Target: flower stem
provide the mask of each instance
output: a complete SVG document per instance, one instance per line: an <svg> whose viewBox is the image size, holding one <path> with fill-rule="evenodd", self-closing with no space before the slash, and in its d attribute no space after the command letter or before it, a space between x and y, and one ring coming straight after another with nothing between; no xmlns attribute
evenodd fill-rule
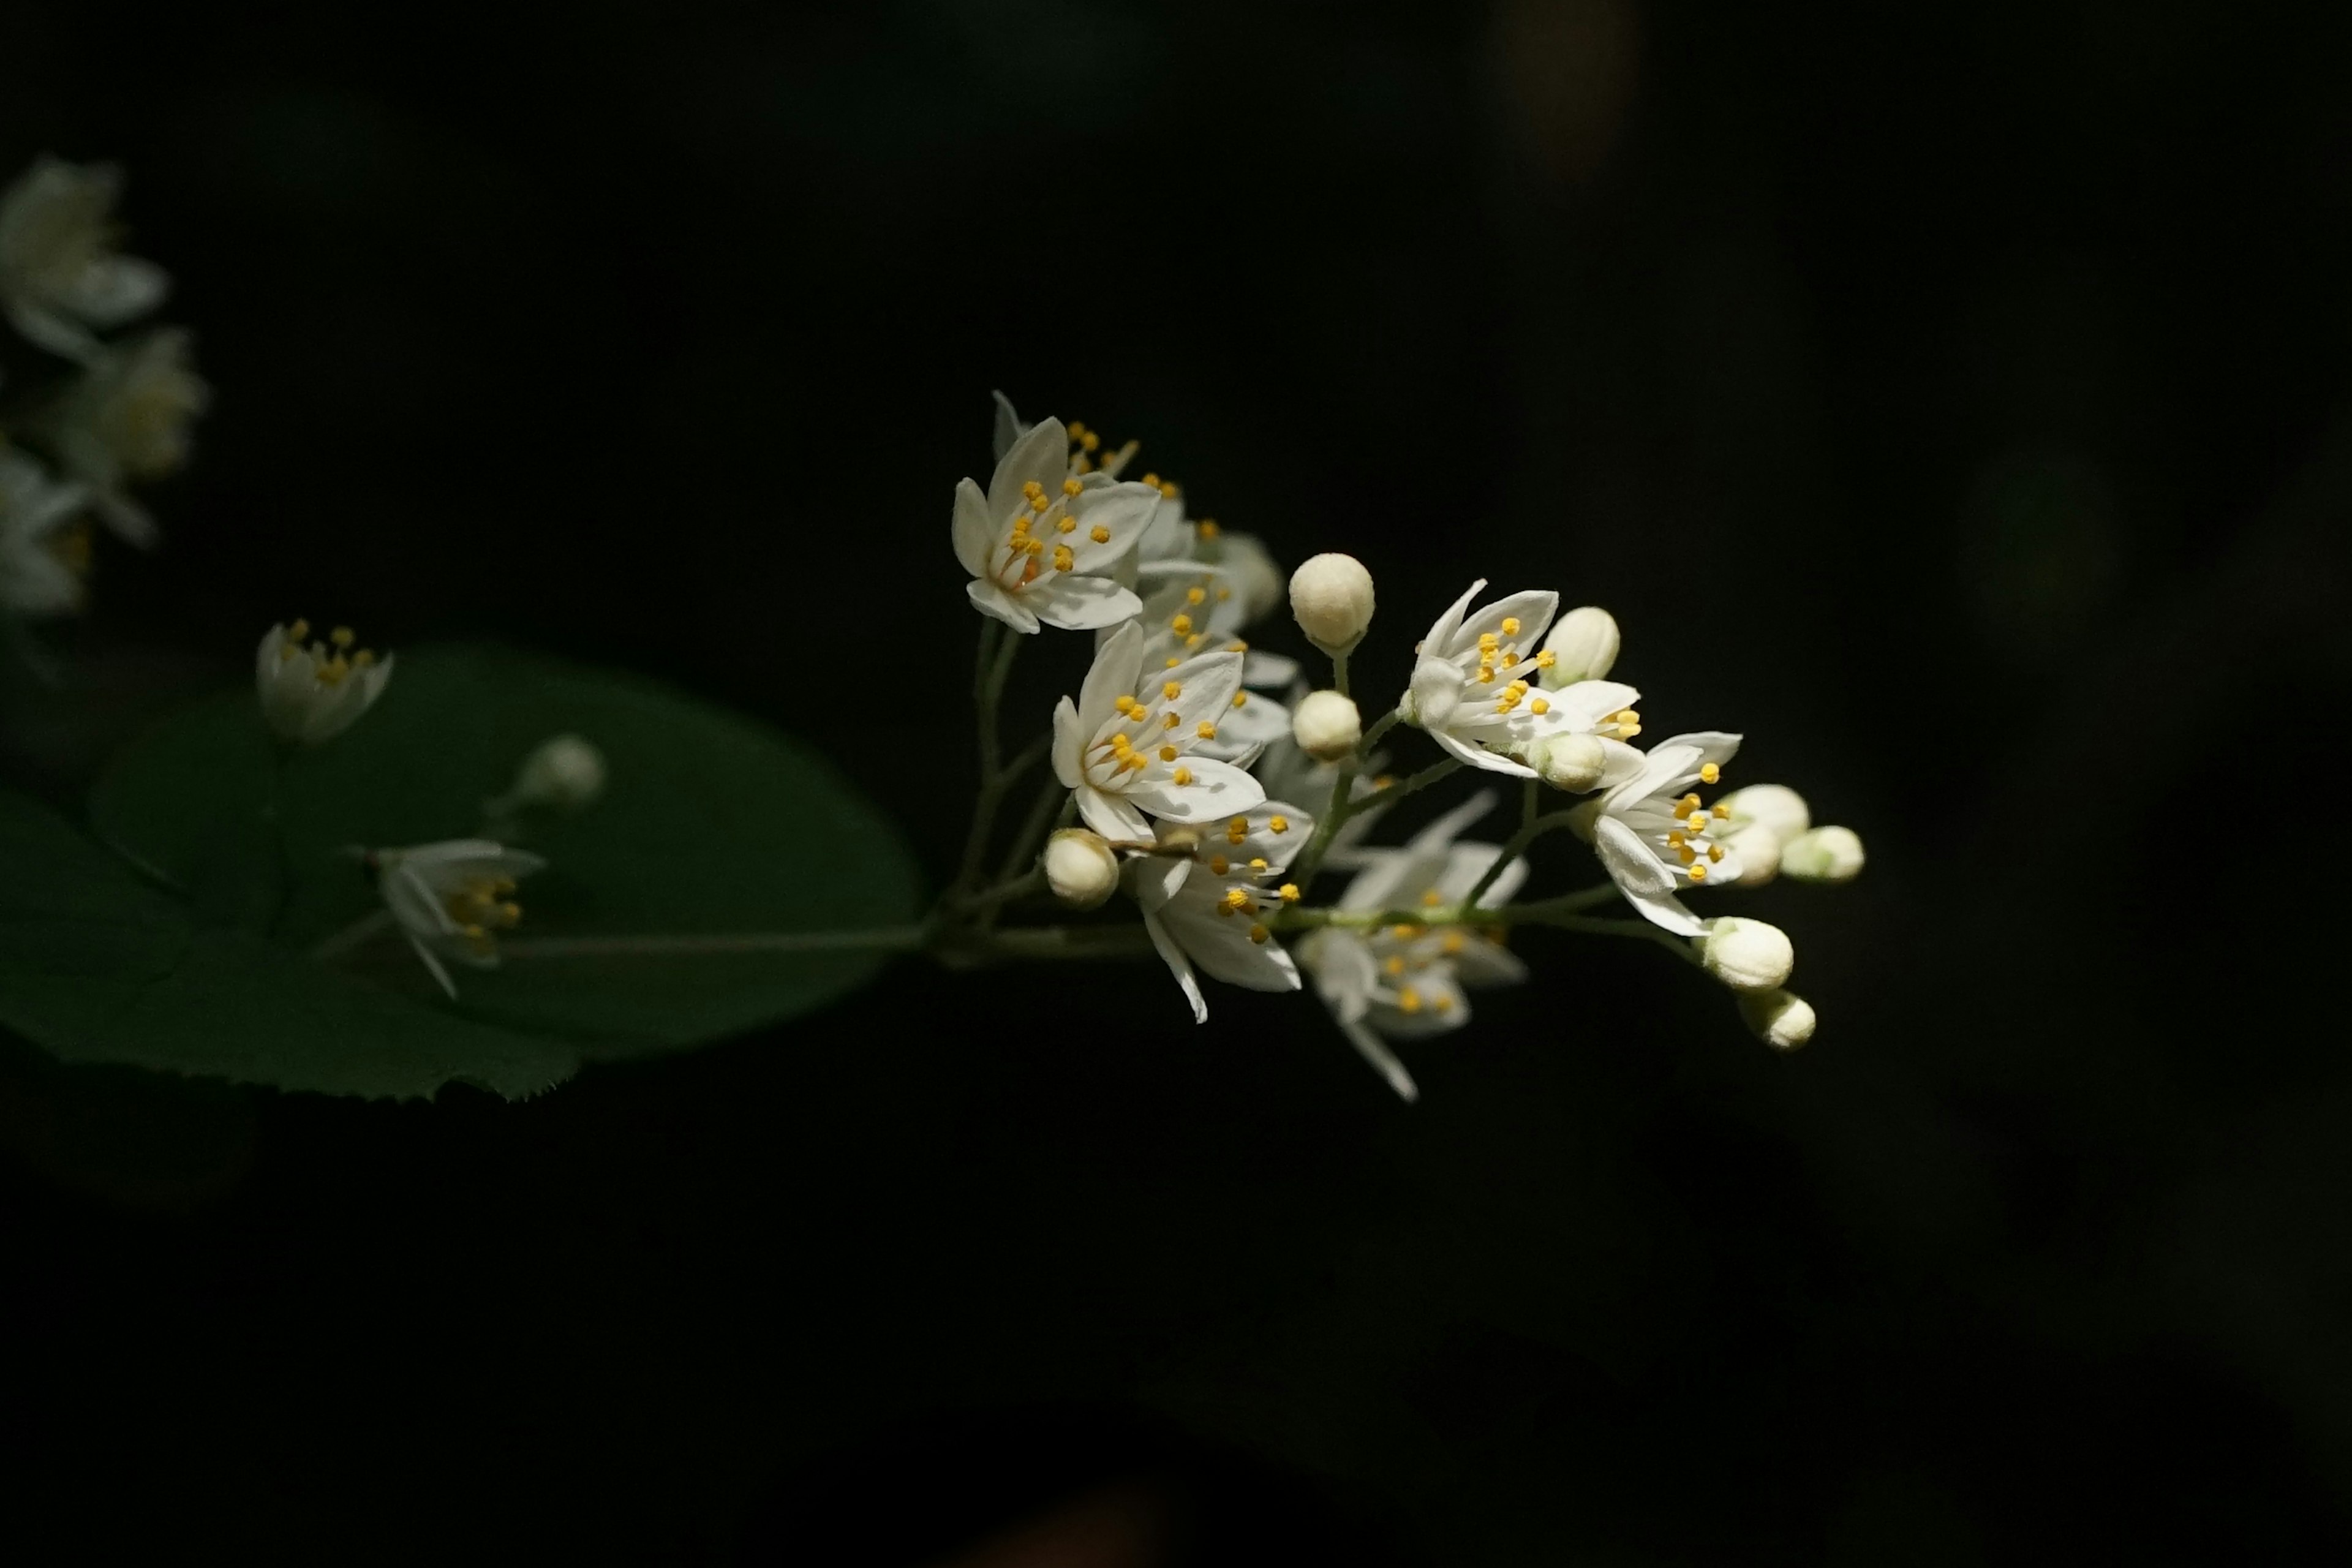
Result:
<svg viewBox="0 0 2352 1568"><path fill-rule="evenodd" d="M1345 653L1336 653L1332 655L1334 690L1343 697L1350 696L1349 671L1349 656Z"/></svg>
<svg viewBox="0 0 2352 1568"><path fill-rule="evenodd" d="M976 664L974 690L979 743L980 782L961 869L949 897L956 897L977 884L995 816L1003 794L1016 770L1003 767L998 718L1003 689L1023 638L992 618L983 617Z"/></svg>
<svg viewBox="0 0 2352 1568"><path fill-rule="evenodd" d="M1392 709L1383 714L1361 735L1356 749L1359 760L1368 758L1372 749L1402 719L1401 710Z"/></svg>
<svg viewBox="0 0 2352 1568"><path fill-rule="evenodd" d="M1506 845L1475 886L1465 901L1475 905L1511 863L1523 856L1537 837L1542 834L1570 826L1577 812L1573 808L1544 815L1536 814L1538 781L1528 779L1523 804L1523 826Z"/></svg>
<svg viewBox="0 0 2352 1568"><path fill-rule="evenodd" d="M912 952L926 947L933 932L928 924L864 930L693 935L689 934L568 938L527 938L503 942L499 949L503 957L530 959L631 957L842 952Z"/></svg>

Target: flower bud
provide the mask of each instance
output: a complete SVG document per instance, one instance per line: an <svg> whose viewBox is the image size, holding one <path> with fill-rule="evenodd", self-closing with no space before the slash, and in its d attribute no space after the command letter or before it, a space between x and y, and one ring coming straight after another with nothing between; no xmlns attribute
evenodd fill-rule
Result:
<svg viewBox="0 0 2352 1568"><path fill-rule="evenodd" d="M1761 887L1773 879L1780 872L1783 841L1772 828L1758 822L1737 827L1723 838L1727 847L1737 851L1739 858L1738 884L1745 889Z"/></svg>
<svg viewBox="0 0 2352 1568"><path fill-rule="evenodd" d="M1808 830L1811 825L1809 810L1803 798L1795 790L1777 784L1758 784L1735 790L1722 796L1717 804L1727 811L1735 829L1751 822L1769 828L1784 846Z"/></svg>
<svg viewBox="0 0 2352 1568"><path fill-rule="evenodd" d="M1864 851L1859 837L1849 828L1832 826L1815 828L1796 837L1782 847L1780 871L1793 879L1811 882L1842 883L1853 879L1864 865Z"/></svg>
<svg viewBox="0 0 2352 1568"><path fill-rule="evenodd" d="M1805 1045L1811 1037L1817 1022L1814 1009L1800 996L1783 990L1774 989L1738 997L1738 1006L1744 1021L1756 1037L1778 1051L1790 1052Z"/></svg>
<svg viewBox="0 0 2352 1568"><path fill-rule="evenodd" d="M604 790L607 769L604 756L596 746L576 734L565 733L550 738L534 750L520 769L508 799L516 805L576 810L593 803Z"/></svg>
<svg viewBox="0 0 2352 1568"><path fill-rule="evenodd" d="M1565 734L1538 741L1528 750L1527 762L1549 785L1564 791L1580 793L1591 790L1600 783L1607 764L1607 754L1599 739L1588 734Z"/></svg>
<svg viewBox="0 0 2352 1568"><path fill-rule="evenodd" d="M1556 621L1543 645L1554 657L1555 664L1540 675L1541 684L1550 689L1605 676L1615 661L1620 647L1620 632L1612 616L1601 607L1589 605L1576 608Z"/></svg>
<svg viewBox="0 0 2352 1568"><path fill-rule="evenodd" d="M1327 689L1311 692L1294 709L1292 719L1293 737L1302 751L1320 762L1335 762L1351 753L1361 735L1359 710L1350 699L1339 692Z"/></svg>
<svg viewBox="0 0 2352 1568"><path fill-rule="evenodd" d="M1794 960L1792 944L1784 931L1768 922L1738 917L1721 917L1711 921L1706 931L1696 940L1701 960L1707 972L1728 988L1740 993L1767 992L1780 986L1790 974Z"/></svg>
<svg viewBox="0 0 2352 1568"><path fill-rule="evenodd" d="M1106 901L1119 885L1119 861L1103 837L1084 828L1060 830L1050 837L1042 856L1044 872L1054 895L1066 904L1080 910L1094 909Z"/></svg>
<svg viewBox="0 0 2352 1568"><path fill-rule="evenodd" d="M1360 562L1347 554L1328 552L1310 557L1292 575L1288 588L1294 616L1310 640L1325 652L1337 656L1351 650L1363 636L1374 613L1374 585L1368 571Z"/></svg>

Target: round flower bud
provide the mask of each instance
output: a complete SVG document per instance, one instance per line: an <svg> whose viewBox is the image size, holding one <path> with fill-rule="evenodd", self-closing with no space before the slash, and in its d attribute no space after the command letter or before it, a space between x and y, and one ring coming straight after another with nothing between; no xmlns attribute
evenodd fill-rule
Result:
<svg viewBox="0 0 2352 1568"><path fill-rule="evenodd" d="M606 780L605 757L596 746L576 734L564 733L550 738L534 750L520 769L509 798L516 805L577 810L590 805L602 795Z"/></svg>
<svg viewBox="0 0 2352 1568"><path fill-rule="evenodd" d="M1832 826L1815 828L1796 837L1782 847L1780 870L1793 879L1811 882L1842 883L1853 879L1864 865L1864 851L1859 837L1849 828Z"/></svg>
<svg viewBox="0 0 2352 1568"><path fill-rule="evenodd" d="M1350 651L1363 636L1374 613L1374 586L1368 570L1359 562L1347 554L1328 552L1310 557L1292 575L1288 588L1294 616L1311 641L1327 653L1337 655Z"/></svg>
<svg viewBox="0 0 2352 1568"><path fill-rule="evenodd" d="M1803 798L1793 789L1776 784L1758 784L1735 790L1722 796L1718 802L1728 813L1735 828L1752 823L1770 828L1783 846L1811 827L1809 809Z"/></svg>
<svg viewBox="0 0 2352 1568"><path fill-rule="evenodd" d="M1119 886L1119 863L1104 838L1086 829L1066 829L1051 835L1042 857L1045 878L1055 897L1067 905L1083 910L1095 908L1106 901Z"/></svg>
<svg viewBox="0 0 2352 1568"><path fill-rule="evenodd" d="M1553 667L1540 674L1541 682L1546 688L1556 689L1583 680L1601 678L1612 667L1620 648L1620 632L1612 616L1601 607L1589 605L1574 609L1555 622L1543 646L1556 658Z"/></svg>
<svg viewBox="0 0 2352 1568"><path fill-rule="evenodd" d="M1793 946L1785 932L1768 922L1738 917L1715 919L1705 934L1696 940L1702 962L1708 973L1731 990L1743 993L1769 992L1784 983L1794 966Z"/></svg>
<svg viewBox="0 0 2352 1568"><path fill-rule="evenodd" d="M1780 871L1782 851L1782 840L1775 830L1759 822L1738 826L1724 837L1727 847L1737 851L1739 858L1738 884L1745 889L1759 887L1772 880Z"/></svg>
<svg viewBox="0 0 2352 1568"><path fill-rule="evenodd" d="M1351 753L1361 735L1359 710L1350 699L1339 692L1327 689L1311 692L1294 709L1292 719L1292 735L1302 751L1320 762L1335 762Z"/></svg>
<svg viewBox="0 0 2352 1568"><path fill-rule="evenodd" d="M1597 737L1585 734L1565 734L1537 742L1528 752L1527 762L1547 784L1564 791L1578 793L1590 791L1599 784L1606 768L1607 753Z"/></svg>
<svg viewBox="0 0 2352 1568"><path fill-rule="evenodd" d="M1755 1036L1776 1050L1793 1051L1806 1044L1812 1037L1816 1023L1815 1010L1800 996L1783 990L1774 989L1738 997L1738 1006L1744 1021Z"/></svg>

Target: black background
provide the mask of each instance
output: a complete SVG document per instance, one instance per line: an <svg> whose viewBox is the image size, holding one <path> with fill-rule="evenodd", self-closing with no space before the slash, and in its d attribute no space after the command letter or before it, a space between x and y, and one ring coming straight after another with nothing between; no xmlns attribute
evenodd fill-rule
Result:
<svg viewBox="0 0 2352 1568"><path fill-rule="evenodd" d="M603 3L563 8L0 5L0 155L121 159L133 251L165 262L218 398L190 474L155 494L168 547L102 559L97 615L65 637L89 710L127 722L140 682L235 679L260 626L301 613L395 647L484 632L654 671L810 736L908 824L934 878L950 869L972 779L962 710L973 630L945 526L954 480L988 470L989 391L1107 428L1286 561L1347 549L1381 584L1364 687L1395 687L1421 627L1475 575L1612 607L1650 725L1745 731L1738 778L1787 780L1871 847L1853 887L1768 889L1748 906L1793 931L1821 1037L1784 1060L1746 1037L1721 994L1654 950L1524 937L1539 978L1411 1058L1424 1101L1398 1105L1304 1000L1218 993L1200 1030L1157 968L949 974L907 962L877 992L768 1037L583 1078L534 1103L365 1104L56 1069L19 1049L4 1072L7 1525L62 1555L155 1530L274 1555L917 1561L1062 1495L1126 1477L1192 1560L1596 1563L2336 1560L2352 1547L2352 1157L2336 884L2347 644L2340 607L2352 490L2352 52L2310 5L2000 0L1969 6L884 2L829 10ZM1028 656L1015 710L1035 725L1083 654L1050 634ZM57 786L89 759L28 720L14 765ZM1566 844L1539 860L1552 887L1587 876Z"/></svg>

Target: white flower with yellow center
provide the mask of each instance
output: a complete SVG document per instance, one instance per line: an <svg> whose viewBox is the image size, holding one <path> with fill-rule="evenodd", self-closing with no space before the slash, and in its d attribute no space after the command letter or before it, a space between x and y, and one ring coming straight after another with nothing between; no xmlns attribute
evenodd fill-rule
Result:
<svg viewBox="0 0 2352 1568"><path fill-rule="evenodd" d="M543 858L484 839L468 839L370 852L365 860L377 873L380 896L412 947L452 1000L457 993L444 959L475 968L494 968L499 961L494 931L511 929L520 921L521 908L512 900L517 879L543 868Z"/></svg>
<svg viewBox="0 0 2352 1568"><path fill-rule="evenodd" d="M951 533L958 559L973 576L967 589L976 607L1024 633L1035 633L1041 623L1072 630L1100 628L1131 617L1141 608L1137 595L1108 576L1121 558L1133 551L1160 499L1158 489L1139 484L1086 483L1074 472L1066 434L1058 420L1047 419L1020 436L999 461L986 493L969 478L958 483Z"/></svg>
<svg viewBox="0 0 2352 1568"><path fill-rule="evenodd" d="M1241 682L1250 684L1253 672L1248 644L1236 635L1243 617L1234 587L1215 574L1189 569L1186 575L1164 583L1145 598L1137 622L1144 630L1142 665L1145 671L1175 668L1188 659L1220 651L1244 655ZM1201 747L1201 754L1247 767L1264 747L1289 731L1290 715L1285 705L1263 695L1236 691L1241 699L1217 724L1218 734ZM1286 677L1296 668L1286 658L1276 672ZM1098 632L1098 641L1107 641L1113 632Z"/></svg>
<svg viewBox="0 0 2352 1568"><path fill-rule="evenodd" d="M1150 937L1192 1005L1196 1022L1206 1022L1207 1004L1193 972L1194 965L1226 984L1261 991L1294 991L1301 984L1295 963L1270 931L1268 917L1299 898L1299 889L1282 879L1292 859L1313 834L1313 819L1283 802L1265 802L1221 822L1158 830L1161 851L1133 861L1128 870Z"/></svg>
<svg viewBox="0 0 2352 1568"><path fill-rule="evenodd" d="M90 528L82 514L89 497L82 485L55 482L38 462L18 451L0 448L0 610L29 619L76 614L83 606L91 556Z"/></svg>
<svg viewBox="0 0 2352 1568"><path fill-rule="evenodd" d="M1551 650L1534 651L1557 610L1558 594L1537 590L1508 595L1468 616L1469 604L1486 584L1482 578L1441 616L1420 645L1409 690L1400 705L1406 721L1426 731L1448 754L1473 766L1524 777L1538 776L1520 756L1538 742L1570 734L1590 734L1608 744L1622 743L1640 732L1633 687L1593 679L1548 691L1538 685L1539 675L1557 661Z"/></svg>
<svg viewBox="0 0 2352 1568"><path fill-rule="evenodd" d="M1299 952L1317 990L1351 1043L1405 1100L1417 1098L1412 1078L1384 1041L1424 1038L1462 1027L1471 1014L1465 988L1521 983L1528 973L1523 963L1498 942L1498 928L1399 923L1369 931L1330 926L1312 932ZM1491 798L1481 795L1439 819L1402 847L1358 851L1348 862L1361 868L1337 905L1350 913L1455 907L1465 901L1501 851L1495 844L1454 842L1458 832L1491 807ZM1479 908L1500 908L1524 884L1528 868L1522 859L1504 868L1480 900Z"/></svg>
<svg viewBox="0 0 2352 1568"><path fill-rule="evenodd" d="M26 339L63 356L88 361L100 347L90 329L116 327L153 309L168 290L168 278L155 264L115 253L118 230L111 215L121 182L121 171L113 165L75 165L45 155L0 195L0 308Z"/></svg>
<svg viewBox="0 0 2352 1568"><path fill-rule="evenodd" d="M1733 840L1731 811L1720 803L1708 807L1691 785L1714 785L1738 746L1740 736L1722 732L1696 732L1669 738L1646 753L1640 770L1588 805L1590 837L1601 863L1639 913L1669 931L1688 937L1701 934L1708 924L1685 908L1675 896L1680 889L1736 882L1743 869L1739 846Z"/></svg>
<svg viewBox="0 0 2352 1568"><path fill-rule="evenodd" d="M305 643L310 630L308 621L298 619L289 626L274 626L260 642L257 653L257 689L263 714L272 731L284 742L304 745L320 745L351 726L380 696L393 670L394 656L377 657L371 649L352 649L356 638L349 627L336 627L326 640Z"/></svg>
<svg viewBox="0 0 2352 1568"><path fill-rule="evenodd" d="M1216 742L1239 697L1242 655L1214 651L1168 668L1145 668L1142 626L1130 621L1098 648L1076 704L1064 696L1054 715L1053 761L1059 780L1073 790L1087 824L1108 839L1132 841L1150 837L1149 816L1181 823L1198 823L1251 810L1266 798L1258 783L1242 769L1207 755L1201 748Z"/></svg>
<svg viewBox="0 0 2352 1568"><path fill-rule="evenodd" d="M125 493L127 484L165 478L185 466L190 449L190 426L210 403L210 389L189 364L190 334L175 329L151 332L131 344L102 351L89 364L61 404L55 423L58 451L68 473L90 486L98 510L119 535L138 545L152 545L158 533L147 510Z"/></svg>

